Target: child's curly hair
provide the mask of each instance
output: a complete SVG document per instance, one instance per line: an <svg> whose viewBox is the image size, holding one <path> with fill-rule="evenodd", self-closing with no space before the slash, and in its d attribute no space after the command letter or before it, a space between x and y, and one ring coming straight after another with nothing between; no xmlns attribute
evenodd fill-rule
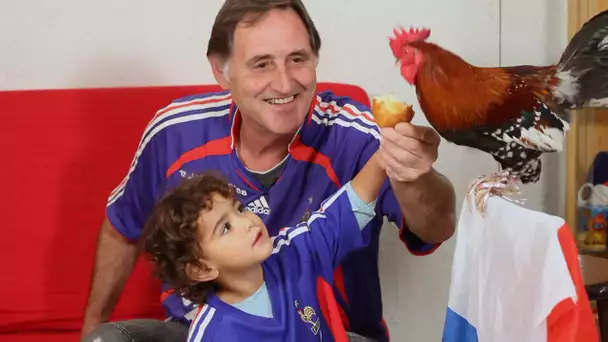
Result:
<svg viewBox="0 0 608 342"><path fill-rule="evenodd" d="M210 171L184 180L164 195L157 203L153 209L145 225L142 240L144 250L151 255L151 259L155 266L155 275L172 286L175 292L185 298L201 305L210 291L216 290L215 284L211 282L200 282L190 279L187 273L187 265L198 267L202 266L199 260L202 254L199 243L198 222L202 209L210 210L212 206L211 195L216 193L226 198L234 198L233 189L223 177Z"/></svg>

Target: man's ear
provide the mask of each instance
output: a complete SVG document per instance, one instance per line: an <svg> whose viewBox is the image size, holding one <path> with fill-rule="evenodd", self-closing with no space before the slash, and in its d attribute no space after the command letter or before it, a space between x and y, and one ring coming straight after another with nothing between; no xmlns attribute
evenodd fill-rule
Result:
<svg viewBox="0 0 608 342"><path fill-rule="evenodd" d="M228 61L224 61L217 57L213 55L209 57L209 61L211 66L214 77L219 85L224 89L230 89L230 78L227 74L228 70L226 67Z"/></svg>
<svg viewBox="0 0 608 342"><path fill-rule="evenodd" d="M186 266L186 274L191 280L201 282L206 282L215 280L218 277L219 273L218 269L201 260L200 265L188 264Z"/></svg>

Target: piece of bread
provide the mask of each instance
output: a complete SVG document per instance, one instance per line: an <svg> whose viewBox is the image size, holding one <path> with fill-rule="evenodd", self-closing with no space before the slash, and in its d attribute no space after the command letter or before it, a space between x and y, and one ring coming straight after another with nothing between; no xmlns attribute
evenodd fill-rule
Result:
<svg viewBox="0 0 608 342"><path fill-rule="evenodd" d="M404 102L399 101L393 94L389 94L382 96L377 96L372 99L372 113L379 127L394 127L397 123L404 122L410 122L414 116L414 112L412 106Z"/></svg>

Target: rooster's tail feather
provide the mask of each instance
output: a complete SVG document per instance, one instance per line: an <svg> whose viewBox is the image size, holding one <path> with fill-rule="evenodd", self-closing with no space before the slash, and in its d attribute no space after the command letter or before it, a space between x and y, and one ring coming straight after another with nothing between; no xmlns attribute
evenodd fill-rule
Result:
<svg viewBox="0 0 608 342"><path fill-rule="evenodd" d="M562 108L567 109L586 107L608 107L608 9L598 14L585 23L582 27L572 38L562 55L557 65L558 71L556 75L559 81L554 93Z"/></svg>

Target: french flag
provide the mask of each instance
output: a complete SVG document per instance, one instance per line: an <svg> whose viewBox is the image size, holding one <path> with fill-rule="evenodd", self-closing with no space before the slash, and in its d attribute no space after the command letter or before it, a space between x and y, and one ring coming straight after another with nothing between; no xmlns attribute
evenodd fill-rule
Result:
<svg viewBox="0 0 608 342"><path fill-rule="evenodd" d="M465 200L460 214L456 236L456 245L450 284L448 305L442 338L442 342L598 342L599 337L591 307L585 291L577 255L578 251L570 229L562 218L527 209L500 197L489 197L484 217L481 215L474 204L474 196L468 196Z"/></svg>

